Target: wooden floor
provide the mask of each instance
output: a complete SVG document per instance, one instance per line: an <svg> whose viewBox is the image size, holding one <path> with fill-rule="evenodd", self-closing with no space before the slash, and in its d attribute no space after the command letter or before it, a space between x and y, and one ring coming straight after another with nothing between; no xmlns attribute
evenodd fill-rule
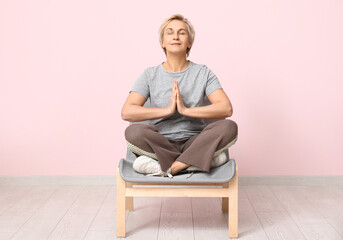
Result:
<svg viewBox="0 0 343 240"><path fill-rule="evenodd" d="M116 219L116 207L115 186L102 186L0 186L0 240L14 239L37 240L41 239L100 240L115 239ZM343 239L343 186L296 186L274 185L239 185L239 239L251 239L255 240L264 239L318 239L322 240ZM222 213L220 199L216 198L134 198L134 211L127 211L127 239L215 239L228 239L227 220L227 214Z"/></svg>

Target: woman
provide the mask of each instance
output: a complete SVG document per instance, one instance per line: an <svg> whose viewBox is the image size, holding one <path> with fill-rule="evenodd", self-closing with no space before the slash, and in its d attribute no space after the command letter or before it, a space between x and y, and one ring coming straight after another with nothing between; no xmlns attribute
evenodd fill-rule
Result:
<svg viewBox="0 0 343 240"><path fill-rule="evenodd" d="M191 23L179 13L165 20L160 29L160 44L167 58L166 62L153 67L147 68L134 84L122 109L122 119L131 122L151 120L149 125L139 123L128 126L124 133L130 150L138 156L133 165L134 169L139 172L152 175L171 176L183 170L197 169L208 173L211 167L221 165L227 161L224 150L234 144L237 138L237 124L233 121L224 118L232 116L232 105L214 73L205 65L197 64L187 59L194 41L195 32ZM151 103L149 108L143 106L149 98ZM206 119L222 119L208 124Z"/></svg>

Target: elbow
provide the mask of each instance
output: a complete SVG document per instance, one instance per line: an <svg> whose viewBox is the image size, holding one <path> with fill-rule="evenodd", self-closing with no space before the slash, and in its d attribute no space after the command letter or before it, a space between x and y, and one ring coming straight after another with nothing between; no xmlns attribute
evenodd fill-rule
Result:
<svg viewBox="0 0 343 240"><path fill-rule="evenodd" d="M222 114L223 118L231 117L233 113L233 110L232 105L230 101L226 101L222 102L222 107L221 105L222 110Z"/></svg>
<svg viewBox="0 0 343 240"><path fill-rule="evenodd" d="M231 106L227 108L226 117L231 117L233 114L233 110Z"/></svg>
<svg viewBox="0 0 343 240"><path fill-rule="evenodd" d="M231 117L233 113L232 105L228 103L222 103L220 113L220 117L218 116L220 118L224 118Z"/></svg>
<svg viewBox="0 0 343 240"><path fill-rule="evenodd" d="M124 111L124 107L121 112L121 118L125 121L129 121L129 117L125 110Z"/></svg>
<svg viewBox="0 0 343 240"><path fill-rule="evenodd" d="M124 121L133 122L140 121L138 117L135 112L135 109L131 106L133 105L127 105L123 106L123 107L121 111L121 117Z"/></svg>

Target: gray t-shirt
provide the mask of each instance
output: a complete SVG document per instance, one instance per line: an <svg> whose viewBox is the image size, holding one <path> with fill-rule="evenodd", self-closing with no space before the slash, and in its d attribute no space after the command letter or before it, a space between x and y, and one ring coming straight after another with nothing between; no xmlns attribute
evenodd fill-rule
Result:
<svg viewBox="0 0 343 240"><path fill-rule="evenodd" d="M216 90L222 88L216 75L205 65L199 64L190 61L189 66L184 70L180 72L167 72L161 64L145 69L143 73L139 76L130 92L134 91L145 97L147 101L144 107L159 108L164 108L168 107L172 93L172 89L174 80L177 80L183 102L185 106L189 108L209 105L210 103L207 96ZM200 133L206 126L210 122L214 121L211 119L192 118L184 116L176 112L171 116L164 118L149 120L149 124L155 126L161 134L170 140L183 140Z"/></svg>

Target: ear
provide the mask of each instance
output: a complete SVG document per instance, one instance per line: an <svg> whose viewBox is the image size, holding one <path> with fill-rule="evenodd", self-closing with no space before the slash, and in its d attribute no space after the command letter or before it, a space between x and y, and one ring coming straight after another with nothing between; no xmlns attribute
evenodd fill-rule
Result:
<svg viewBox="0 0 343 240"><path fill-rule="evenodd" d="M189 48L189 50L192 46L193 45L189 43L187 48Z"/></svg>

